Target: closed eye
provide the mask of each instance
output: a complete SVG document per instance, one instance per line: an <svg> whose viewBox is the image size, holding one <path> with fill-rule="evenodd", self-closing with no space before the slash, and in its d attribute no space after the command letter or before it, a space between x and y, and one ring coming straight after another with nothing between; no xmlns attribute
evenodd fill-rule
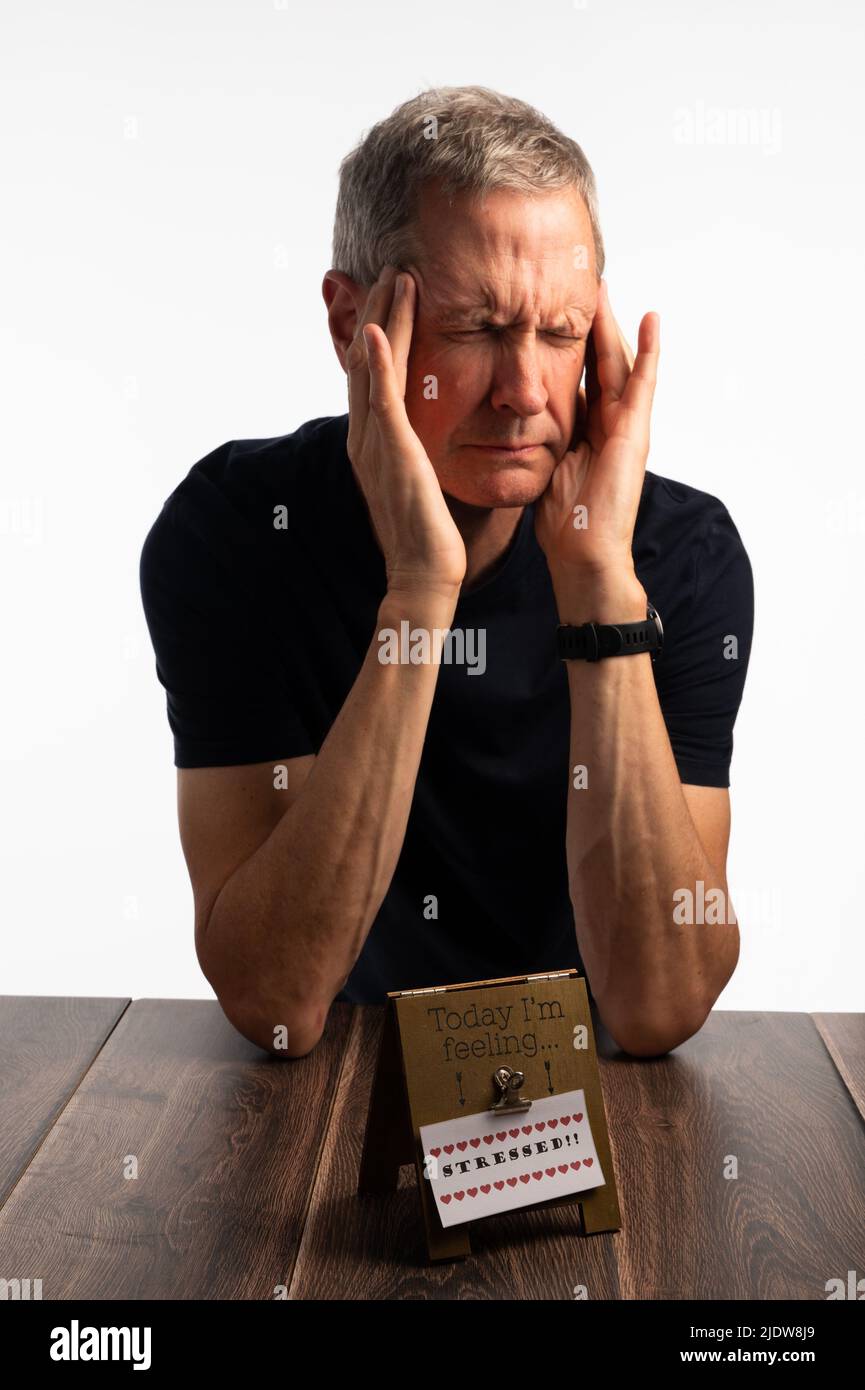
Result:
<svg viewBox="0 0 865 1390"><path fill-rule="evenodd" d="M475 329L452 330L454 336L460 337L473 336L488 332L498 334L505 331L502 327L495 325L489 325ZM585 338L581 335L571 335L551 330L541 330L545 335L562 341L573 342L582 342Z"/></svg>

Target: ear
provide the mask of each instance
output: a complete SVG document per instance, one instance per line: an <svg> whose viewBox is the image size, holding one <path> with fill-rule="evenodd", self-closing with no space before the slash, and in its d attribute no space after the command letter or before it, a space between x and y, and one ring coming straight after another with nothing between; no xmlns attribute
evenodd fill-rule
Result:
<svg viewBox="0 0 865 1390"><path fill-rule="evenodd" d="M321 287L323 297L328 309L328 325L335 351L342 368L347 374L346 354L356 334L358 325L368 294L368 288L359 285L344 273L331 269L325 273Z"/></svg>

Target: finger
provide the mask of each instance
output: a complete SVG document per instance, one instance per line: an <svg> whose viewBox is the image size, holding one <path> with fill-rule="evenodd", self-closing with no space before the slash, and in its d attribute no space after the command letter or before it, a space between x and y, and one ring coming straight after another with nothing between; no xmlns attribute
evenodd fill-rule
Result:
<svg viewBox="0 0 865 1390"><path fill-rule="evenodd" d="M387 323L386 332L390 345L399 389L403 399L405 396L408 358L410 354L417 301L417 285L411 273L403 271L396 276L392 301Z"/></svg>
<svg viewBox="0 0 865 1390"><path fill-rule="evenodd" d="M623 333L619 324L615 317L609 304L609 297L607 292L606 299L609 313L627 362L629 370L633 367L635 359L635 355ZM605 288L606 291L606 282L604 282Z"/></svg>
<svg viewBox="0 0 865 1390"><path fill-rule="evenodd" d="M601 392L597 369L597 355L593 330L589 335L587 343L586 362L586 394L587 402L590 407L600 398Z"/></svg>
<svg viewBox="0 0 865 1390"><path fill-rule="evenodd" d="M609 302L609 295L606 281L603 281L603 287L607 311L617 334L629 370L633 367L635 356L616 319Z"/></svg>
<svg viewBox="0 0 865 1390"><path fill-rule="evenodd" d="M367 322L380 322L386 293L395 276L395 268L385 264L378 278L368 292L366 301L356 324L354 337L346 355L349 380L349 402L359 417L368 405L369 391L369 374L363 328Z"/></svg>
<svg viewBox="0 0 865 1390"><path fill-rule="evenodd" d="M588 406L586 392L583 388L580 388L577 395L576 426L576 438L578 443L584 438L588 413Z"/></svg>
<svg viewBox="0 0 865 1390"><path fill-rule="evenodd" d="M611 310L605 281L602 281L595 315L592 325L592 336L595 350L597 375L602 392L615 400L620 399L628 381L631 365L623 345L623 340Z"/></svg>
<svg viewBox="0 0 865 1390"><path fill-rule="evenodd" d="M581 385L577 392L574 422L568 447L568 452L574 451L585 437L587 415L588 411L585 391Z"/></svg>
<svg viewBox="0 0 865 1390"><path fill-rule="evenodd" d="M604 433L600 410L601 390L598 378L597 357L593 333L590 332L587 345L586 360L586 385L585 390L587 413L584 436L596 452L601 450L604 440Z"/></svg>
<svg viewBox="0 0 865 1390"><path fill-rule="evenodd" d="M633 412L647 432L655 390L660 349L660 322L658 313L650 312L643 317L640 326L638 340L638 353L626 387L621 399L621 405L629 412Z"/></svg>
<svg viewBox="0 0 865 1390"><path fill-rule="evenodd" d="M369 411L370 375L363 329L368 322L381 323L392 292L395 268L386 265L370 290L356 327L355 335L346 355L349 407L349 432L351 440L364 428Z"/></svg>
<svg viewBox="0 0 865 1390"><path fill-rule="evenodd" d="M621 345L628 363L629 369L633 368L635 359L635 355L627 340L624 336L618 323L616 321L616 329L618 333Z"/></svg>
<svg viewBox="0 0 865 1390"><path fill-rule="evenodd" d="M375 417L382 438L389 447L389 452L406 456L417 451L417 438L409 422L405 406L404 393L401 389L389 339L385 331L378 324L366 324L363 331L369 367L370 383L368 407Z"/></svg>

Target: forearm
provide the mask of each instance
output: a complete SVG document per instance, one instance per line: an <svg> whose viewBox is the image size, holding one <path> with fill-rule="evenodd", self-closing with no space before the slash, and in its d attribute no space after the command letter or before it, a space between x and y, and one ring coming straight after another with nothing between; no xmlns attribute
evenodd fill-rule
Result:
<svg viewBox="0 0 865 1390"><path fill-rule="evenodd" d="M210 980L244 1032L265 1046L272 1046L273 1030L281 1025L308 1051L322 1030L329 1007L351 972L390 884L403 842L438 674L437 665L381 664L375 634L360 672L297 797L260 848L234 872L215 901L199 952ZM439 595L410 601L388 594L379 609L376 633L407 618L414 625L447 628L456 602Z"/></svg>
<svg viewBox="0 0 865 1390"><path fill-rule="evenodd" d="M571 761L567 823L567 858L579 949L603 1021L620 1045L630 1051L666 1051L697 1031L735 967L739 949L738 929L728 912L718 925L679 924L674 913L683 888L695 893L698 881L723 893L722 903L729 903L726 877L707 857L688 808L657 697L650 654L567 663L571 703ZM635 590L626 613L619 598L610 600L610 612L599 612L605 599L596 598L593 613L579 611L567 621L627 621L645 616L645 601Z"/></svg>

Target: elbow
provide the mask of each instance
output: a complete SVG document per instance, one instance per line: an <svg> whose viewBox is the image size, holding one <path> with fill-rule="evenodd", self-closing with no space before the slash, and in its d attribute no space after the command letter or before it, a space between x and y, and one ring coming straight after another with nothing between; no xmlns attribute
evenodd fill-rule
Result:
<svg viewBox="0 0 865 1390"><path fill-rule="evenodd" d="M632 1036L628 1035L619 1042L620 1050L630 1056L642 1059L658 1059L667 1055L683 1042L689 1034L683 1037L676 1035L660 1035L640 1034Z"/></svg>
<svg viewBox="0 0 865 1390"><path fill-rule="evenodd" d="M647 1005L645 1000L632 1001L630 1006L620 998L613 1004L608 1000L596 1000L599 1014L605 1027L622 1051L635 1057L656 1058L666 1055L696 1035L706 1023L720 994L735 970L739 952L738 931L730 939L730 947L725 960L707 987L692 990L688 998L680 997L665 1010L654 1001Z"/></svg>
<svg viewBox="0 0 865 1390"><path fill-rule="evenodd" d="M311 1054L323 1034L325 1019L313 1019L295 1008L286 1007L265 1009L247 1001L242 1002L218 995L217 997L225 1017L242 1036L278 1060L296 1060Z"/></svg>
<svg viewBox="0 0 865 1390"><path fill-rule="evenodd" d="M213 990L227 1020L243 1037L275 1058L282 1060L303 1058L311 1053L323 1034L330 1006L295 997L289 991L274 993L249 969L239 969L236 950L223 944L219 949L212 936L208 937L206 926L197 922L195 936L196 953L201 970Z"/></svg>
<svg viewBox="0 0 865 1390"><path fill-rule="evenodd" d="M644 1059L659 1058L667 1055L697 1033L705 1023L707 1015L685 1019L649 1019L635 1016L625 1019L605 1019L602 1012L603 1023L623 1053Z"/></svg>
<svg viewBox="0 0 865 1390"><path fill-rule="evenodd" d="M227 1020L243 1037L274 1057L282 1060L303 1058L312 1052L323 1033L329 1008L319 1008L290 999L264 997L251 985L242 994L238 989L237 972L227 970L224 962L209 958L204 949L203 935L196 941L199 964Z"/></svg>

